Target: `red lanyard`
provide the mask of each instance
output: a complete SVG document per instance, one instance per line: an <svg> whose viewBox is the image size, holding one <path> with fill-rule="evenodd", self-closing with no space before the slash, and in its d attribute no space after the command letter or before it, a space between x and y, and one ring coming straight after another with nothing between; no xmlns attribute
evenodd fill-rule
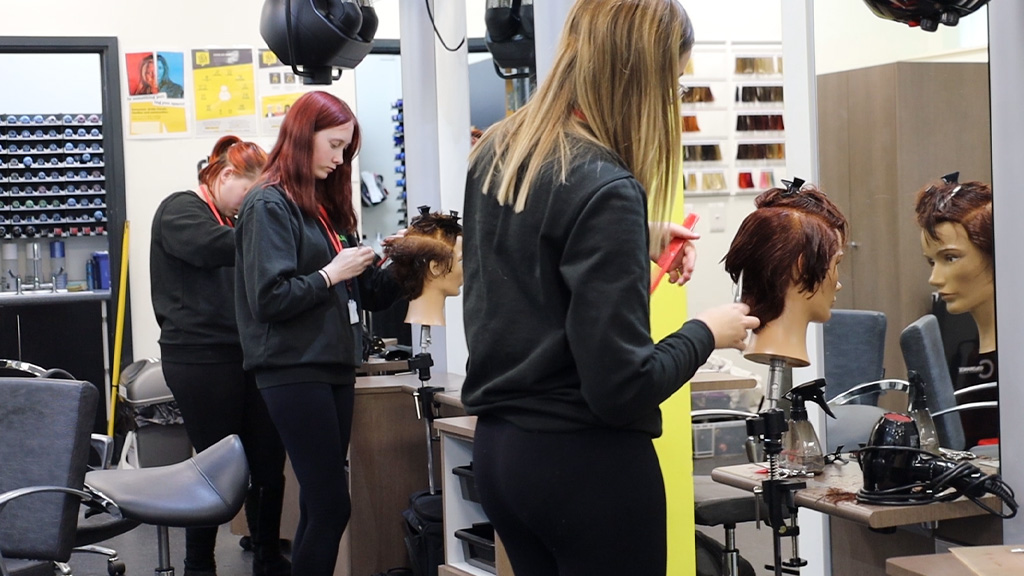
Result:
<svg viewBox="0 0 1024 576"><path fill-rule="evenodd" d="M225 225L230 227L234 227L232 221L223 217L217 209L205 184L200 184L199 188L209 208L216 218L220 225Z"/></svg>
<svg viewBox="0 0 1024 576"><path fill-rule="evenodd" d="M342 249L342 243L339 235L329 221L327 213L323 206L320 206L319 211L319 219L327 233L328 238L337 255Z"/></svg>

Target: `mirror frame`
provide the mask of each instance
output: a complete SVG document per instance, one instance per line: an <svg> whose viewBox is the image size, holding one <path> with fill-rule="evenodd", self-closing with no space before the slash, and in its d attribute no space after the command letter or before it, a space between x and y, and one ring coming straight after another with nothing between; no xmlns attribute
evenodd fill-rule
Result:
<svg viewBox="0 0 1024 576"><path fill-rule="evenodd" d="M108 228L108 250L110 254L111 280L111 291L110 302L112 311L119 309L121 266L126 219L123 125L119 63L120 54L117 37L32 37L0 36L0 54L98 54L100 58L102 113L104 125L103 142L106 159L114 159L113 163L107 162L105 176ZM124 318L121 341L121 361L125 366L133 360L130 305L130 295L125 285ZM113 366L116 337L116 314L107 312L108 355L107 362L113 378L113 371L120 368Z"/></svg>

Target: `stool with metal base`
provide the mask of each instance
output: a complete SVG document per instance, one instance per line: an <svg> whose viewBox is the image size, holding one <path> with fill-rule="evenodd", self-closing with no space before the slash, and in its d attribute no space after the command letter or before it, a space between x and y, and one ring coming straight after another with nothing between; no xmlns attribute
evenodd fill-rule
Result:
<svg viewBox="0 0 1024 576"><path fill-rule="evenodd" d="M757 508L759 504L753 493L715 482L708 476L696 475L694 479L695 522L699 526L723 526L725 531L725 542L718 565L712 567L706 566L702 567L698 556L698 575L711 574L719 574L723 576L754 576L755 572L751 564L741 557L736 547L735 528L738 523L754 521L767 516L763 508L759 517Z"/></svg>

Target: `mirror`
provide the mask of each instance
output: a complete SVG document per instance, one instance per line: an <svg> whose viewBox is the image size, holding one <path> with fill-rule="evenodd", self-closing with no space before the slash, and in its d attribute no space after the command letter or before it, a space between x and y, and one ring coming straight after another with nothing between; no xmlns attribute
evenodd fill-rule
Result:
<svg viewBox="0 0 1024 576"><path fill-rule="evenodd" d="M925 314L933 313L938 317L947 360L970 372L977 348L977 330L970 314L950 315L943 301L933 299L934 286L929 285L930 267L922 253L921 234L914 215L916 192L951 172L960 171L959 182L978 181L991 184L991 162L987 33L987 8L963 19L957 27L943 27L932 33L875 17L861 2L815 3L814 28L818 107L819 184L842 209L852 224L840 277L843 285L834 308L884 312L887 325L884 350L884 376L906 380L907 370L900 344L900 331ZM905 410L906 399L888 398L880 402L887 408ZM841 356L848 346L826 346L826 377L830 355ZM966 349L971 360L953 360L958 351ZM955 386L959 375L954 365L952 377Z"/></svg>

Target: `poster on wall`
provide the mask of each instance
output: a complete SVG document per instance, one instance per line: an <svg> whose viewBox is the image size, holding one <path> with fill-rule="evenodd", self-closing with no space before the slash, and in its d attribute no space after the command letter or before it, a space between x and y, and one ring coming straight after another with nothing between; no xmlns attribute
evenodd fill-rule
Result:
<svg viewBox="0 0 1024 576"><path fill-rule="evenodd" d="M257 130L256 99L254 78L253 51L248 48L231 49L192 49L192 66L196 129L197 135L233 134L240 135L255 135Z"/></svg>
<svg viewBox="0 0 1024 576"><path fill-rule="evenodd" d="M125 53L125 64L128 92L129 137L161 137L185 136L189 134L187 103L184 94L184 52L158 51Z"/></svg>
<svg viewBox="0 0 1024 576"><path fill-rule="evenodd" d="M305 91L301 79L293 73L291 66L282 63L274 53L267 49L259 49L258 82L260 98L261 132L266 135L272 135L277 133L286 113L291 106Z"/></svg>

